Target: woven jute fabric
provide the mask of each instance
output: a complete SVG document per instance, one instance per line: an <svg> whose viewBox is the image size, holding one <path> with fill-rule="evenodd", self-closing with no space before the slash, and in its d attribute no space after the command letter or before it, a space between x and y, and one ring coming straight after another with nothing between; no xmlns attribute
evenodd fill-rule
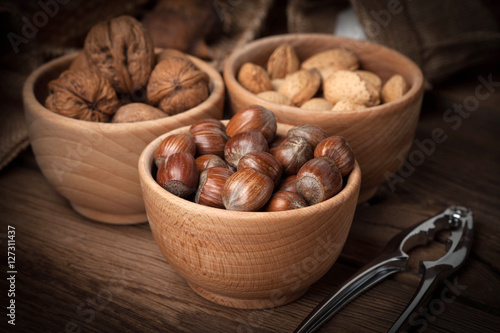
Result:
<svg viewBox="0 0 500 333"><path fill-rule="evenodd" d="M500 53L500 28L498 18L488 2L475 0L463 0L459 1L451 0L350 0L369 39L397 50L408 56L418 64L424 73L426 80L432 83L442 81L458 71L478 65L497 60Z"/></svg>

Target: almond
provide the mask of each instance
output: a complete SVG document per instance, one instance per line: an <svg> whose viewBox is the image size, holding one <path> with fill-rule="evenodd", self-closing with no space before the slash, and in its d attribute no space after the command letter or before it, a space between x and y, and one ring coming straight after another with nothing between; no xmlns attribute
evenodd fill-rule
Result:
<svg viewBox="0 0 500 333"><path fill-rule="evenodd" d="M364 80L372 85L375 89L380 90L382 86L382 81L378 75L372 72L364 70L356 70L355 73L356 73Z"/></svg>
<svg viewBox="0 0 500 333"><path fill-rule="evenodd" d="M318 98L313 98L307 101L303 104L302 103L301 108L305 109L318 111L327 110L331 110L333 106L334 105L324 98Z"/></svg>
<svg viewBox="0 0 500 333"><path fill-rule="evenodd" d="M280 87L278 91L279 92L288 97L289 97L294 104L299 106L314 96L318 90L321 84L321 78L319 72L315 68L307 70L300 70L294 73L288 75L283 83Z"/></svg>
<svg viewBox="0 0 500 333"><path fill-rule="evenodd" d="M241 85L252 93L257 94L261 92L266 91L272 90L271 80L268 74L264 68L258 65L247 62L240 69L238 76L238 80Z"/></svg>
<svg viewBox="0 0 500 333"><path fill-rule="evenodd" d="M272 88L274 91L278 91L279 89L279 88L284 81L284 79L272 79L271 82Z"/></svg>
<svg viewBox="0 0 500 333"><path fill-rule="evenodd" d="M293 106L293 104L290 98L276 91L267 91L256 94L258 95L256 96L265 100L273 103L291 106Z"/></svg>
<svg viewBox="0 0 500 333"><path fill-rule="evenodd" d="M321 68L318 69L319 72L323 82L332 74L340 70L349 70L345 67L340 65L334 65L330 66Z"/></svg>
<svg viewBox="0 0 500 333"><path fill-rule="evenodd" d="M359 110L367 108L363 105L357 104L349 100L341 100L335 104L335 106L330 110L335 111L344 111Z"/></svg>
<svg viewBox="0 0 500 333"><path fill-rule="evenodd" d="M325 98L329 101L334 104L341 100L349 100L357 104L368 106L372 106L378 104L380 99L375 88L365 81L355 72L341 70L334 73L324 82L323 90Z"/></svg>
<svg viewBox="0 0 500 333"><path fill-rule="evenodd" d="M359 62L356 56L352 52L342 48L335 48L318 53L310 57L304 61L301 66L302 69L308 69L315 68L319 69L331 66L341 66L347 69L352 70L356 70L359 66Z"/></svg>
<svg viewBox="0 0 500 333"><path fill-rule="evenodd" d="M408 91L409 87L404 78L401 75L397 74L391 77L384 85L381 91L382 99L383 103L388 103L393 101L401 97Z"/></svg>
<svg viewBox="0 0 500 333"><path fill-rule="evenodd" d="M267 70L269 74L272 79L283 78L287 75L296 72L299 68L299 60L295 51L291 45L287 44L283 44L276 49L271 55L268 61L267 66Z"/></svg>

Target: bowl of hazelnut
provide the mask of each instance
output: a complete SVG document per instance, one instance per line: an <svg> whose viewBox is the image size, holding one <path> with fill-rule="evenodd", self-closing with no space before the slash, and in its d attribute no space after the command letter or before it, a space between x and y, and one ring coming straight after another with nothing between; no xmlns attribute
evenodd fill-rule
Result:
<svg viewBox="0 0 500 333"><path fill-rule="evenodd" d="M224 85L221 75L212 67L199 59L174 50L155 51L150 36L138 21L128 16L122 16L96 25L89 31L82 52L66 55L46 63L31 74L24 85L23 97L27 128L32 148L37 162L44 175L54 188L66 199L77 212L93 220L118 224L138 223L147 221L137 170L137 164L140 154L147 144L159 135L176 128L192 124L200 118L222 118L224 98Z"/></svg>
<svg viewBox="0 0 500 333"><path fill-rule="evenodd" d="M346 140L339 136L329 136L320 128L308 125L294 126L277 123L274 113L260 106L254 105L242 109L229 120L203 120L160 136L146 147L139 160L139 174L150 227L160 250L168 262L188 283L195 292L207 299L226 306L238 308L269 308L289 303L303 295L309 287L328 271L337 259L347 238L357 204L361 180L360 169Z"/></svg>
<svg viewBox="0 0 500 333"><path fill-rule="evenodd" d="M294 125L309 124L321 127L330 135L339 135L345 137L351 146L361 167L363 178L359 200L363 202L372 197L391 173L395 173L400 165L401 159L406 157L412 145L420 112L423 95L423 76L417 65L407 57L391 49L377 44L325 34L289 34L267 37L253 41L235 50L226 61L223 75L227 89L231 113L235 113L245 106L259 104L273 111L279 122Z"/></svg>

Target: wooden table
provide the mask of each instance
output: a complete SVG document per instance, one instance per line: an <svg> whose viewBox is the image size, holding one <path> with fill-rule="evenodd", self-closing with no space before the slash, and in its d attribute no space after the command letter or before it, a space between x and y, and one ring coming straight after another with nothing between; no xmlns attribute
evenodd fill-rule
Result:
<svg viewBox="0 0 500 333"><path fill-rule="evenodd" d="M416 138L422 142L432 137L432 130L442 128L448 139L425 154L420 164L415 152L412 168L401 170L398 176L405 175L393 187L386 183L371 201L358 206L349 237L340 258L333 268L298 301L275 309L257 310L237 310L213 304L194 293L180 276L170 267L157 248L148 225L114 226L91 221L74 212L66 200L56 193L41 174L29 149L0 173L0 204L2 271L6 273L6 238L8 226L15 226L16 256L15 304L16 308L15 327L7 325L5 296L10 286L2 277L2 317L1 330L24 332L291 332L302 320L328 293L378 254L390 238L404 228L433 216L453 204L466 205L474 211L475 232L473 249L464 267L434 294L430 306L423 310L424 320L415 323L414 331L455 332L498 332L500 325L500 163L498 145L500 137L500 86L490 86L490 96L484 97L489 88L479 88L481 100L474 97L481 82L478 75L486 79L491 73L485 71L457 77L426 95ZM415 273L418 260L411 260L412 272L400 273L376 286L349 305L322 328L322 332L384 332L390 327L413 295L419 280ZM415 255L430 257L443 250L443 244L437 242L430 245L430 251L417 250ZM464 104L475 111L463 115L451 114L448 110ZM497 70L492 77L493 81L500 81ZM423 151L416 144L412 152Z"/></svg>

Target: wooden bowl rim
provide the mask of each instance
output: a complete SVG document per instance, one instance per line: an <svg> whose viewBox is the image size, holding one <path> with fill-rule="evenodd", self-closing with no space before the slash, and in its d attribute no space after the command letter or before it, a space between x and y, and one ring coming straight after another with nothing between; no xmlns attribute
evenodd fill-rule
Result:
<svg viewBox="0 0 500 333"><path fill-rule="evenodd" d="M99 129L108 132L122 132L132 130L154 124L157 126L174 122L182 116L193 116L204 112L206 108L217 104L220 98L224 98L225 88L223 78L217 70L202 60L193 56L187 55L194 63L198 68L208 74L211 91L207 99L195 107L173 116L168 116L164 118L137 122L123 123L115 123L95 122L76 119L58 114L48 109L39 101L35 95L34 87L40 77L55 69L71 62L78 55L79 51L56 58L40 66L31 73L24 84L22 93L25 110L30 106L30 112L35 113L37 117L41 117L55 121L68 126L77 126L84 127L88 129Z"/></svg>
<svg viewBox="0 0 500 333"><path fill-rule="evenodd" d="M324 33L291 33L289 34L275 35L254 40L234 50L227 59L224 66L223 75L226 86L230 86L235 88L237 94L242 94L242 100L256 99L252 104L276 105L282 111L298 116L304 116L304 112L310 115L320 114L322 115L341 116L345 114L362 114L370 112L388 112L393 109L398 110L399 106L403 106L420 93L423 88L424 79L423 74L419 67L410 59L401 53L385 46L367 41L363 41ZM413 81L409 90L400 98L396 100L359 110L351 110L339 112L334 112L330 110L306 110L299 107L284 105L270 102L261 98L247 90L237 81L235 73L234 64L235 60L243 54L255 54L262 45L277 42L286 43L291 40L306 41L312 39L338 40L339 44L346 42L358 45L362 44L374 48L379 48L385 52L391 53L402 60L411 71ZM394 108L389 108L386 106L394 106ZM403 107L402 112L406 109Z"/></svg>
<svg viewBox="0 0 500 333"><path fill-rule="evenodd" d="M302 208L291 210L275 212L247 212L233 211L201 205L176 196L163 189L154 179L151 173L154 153L164 138L172 134L186 131L191 126L184 126L164 134L155 139L148 144L139 157L138 167L141 186L145 186L152 190L154 194L164 200L174 202L178 205L186 207L186 209L195 211L202 216L206 214L208 216L219 216L227 220L235 221L242 220L259 220L266 216L270 216L285 221L289 218L301 216L303 218L312 217L318 212L332 209L340 206L359 191L361 184L361 171L358 163L356 160L354 168L347 179L347 183L341 191L333 197L320 203ZM278 123L278 129L285 127L294 127L290 125ZM228 120L224 120L223 123L227 124Z"/></svg>

